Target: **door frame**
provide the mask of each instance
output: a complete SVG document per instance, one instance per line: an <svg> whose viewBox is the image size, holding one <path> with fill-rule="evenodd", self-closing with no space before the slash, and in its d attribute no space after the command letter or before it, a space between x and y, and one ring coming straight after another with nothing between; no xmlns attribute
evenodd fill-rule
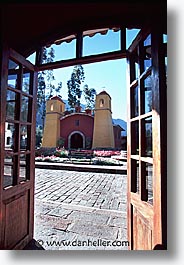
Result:
<svg viewBox="0 0 184 265"><path fill-rule="evenodd" d="M154 89L155 92L153 96L155 104L154 106L155 110L153 117L154 122L157 126L153 132L153 156L155 160L154 175L161 176L159 189L153 189L156 195L154 201L154 212L159 211L161 219L155 214L153 219L154 231L159 231L153 240L153 245L155 249L160 246L165 248L167 240L167 191L166 187L167 181L166 167L167 161L167 141L165 127L167 116L166 91L164 69L164 62L159 61L163 53L163 49L160 48L162 32L159 32L159 28L152 28L153 40L153 52L155 55L153 59L154 67L152 74L155 78ZM35 71L60 68L73 65L107 60L112 59L118 59L127 57L125 43L122 47L120 52L116 52L109 54L97 56L89 56L85 58L81 58L62 63L63 62L52 63L45 65L41 65L33 66ZM5 62L0 66L1 74L1 88L0 109L5 109L3 105L6 100L6 86L7 82L6 77L8 74L8 66L7 68L9 48L4 46L2 50L2 62ZM31 218L30 225L30 231L29 229L30 236L25 239L23 243L17 244L15 248L20 248L33 238L33 219L34 191L32 188L31 192L32 198L30 202L31 207L29 217ZM0 147L2 151L4 149L5 115L1 110L0 115L0 127L1 131L0 142ZM5 223L0 219L2 229L0 231L0 246L2 246L3 242ZM129 144L130 142L129 127L128 132L129 143L128 141L128 154L127 172L130 172L130 155ZM1 152L0 157L0 173L3 177L4 160L4 156ZM131 247L132 238L130 221L128 223L128 230L130 245ZM14 55L19 57L23 62L27 62L24 57L11 50ZM3 194L1 191L0 196L0 206L2 211L3 205L2 203L3 199ZM32 173L34 176L34 161L32 158ZM32 140L32 151L35 147L34 143L35 139ZM3 185L1 177L0 189L2 190ZM36 102L35 100L33 113L35 114ZM128 199L130 202L130 194L128 191ZM34 99L36 100L36 91L35 89ZM129 208L128 212L130 217L131 211ZM33 186L34 188L34 177L32 181ZM132 44L135 45L135 40ZM128 104L128 110L130 107ZM129 187L130 189L130 182Z"/></svg>
<svg viewBox="0 0 184 265"><path fill-rule="evenodd" d="M0 211L2 218L0 218L0 249L22 249L33 239L34 211L34 192L35 158L34 154L35 148L35 131L37 87L36 85L37 81L37 68L28 61L22 56L6 45L2 46L2 55L0 69L1 78L0 117L0 125L1 129L0 140L0 147L1 151L0 156L0 172L1 176L0 187ZM5 150L5 124L6 120L14 126L17 141L16 148L12 147L9 151ZM8 87L8 76L9 74L8 65L10 59L19 66L17 77L18 87L14 89L15 88ZM16 106L14 112L18 116L11 119L6 116L6 96L7 90L15 94L16 96L15 102ZM10 175L12 182L5 187L3 182L5 177L4 174L4 165L8 162L5 162L5 154L9 154L12 158ZM29 135L29 140L27 137L27 148L23 150L20 144L21 134L21 126L27 128L27 135ZM28 112L27 117L29 116L26 121L21 120L21 111L22 97L24 97L28 100L27 107ZM24 92L22 88L22 83L24 70L29 72L29 88L28 92ZM25 161L21 163L21 157L25 157ZM24 228L24 233L21 234L22 225ZM18 239L15 241L16 235ZM18 219L18 212L20 217ZM22 169L24 173L21 173ZM24 176L22 179L21 175Z"/></svg>

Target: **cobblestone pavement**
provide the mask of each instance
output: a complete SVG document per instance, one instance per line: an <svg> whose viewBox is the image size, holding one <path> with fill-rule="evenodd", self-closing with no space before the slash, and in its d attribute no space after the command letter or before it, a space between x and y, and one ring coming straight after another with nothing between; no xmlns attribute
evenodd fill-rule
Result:
<svg viewBox="0 0 184 265"><path fill-rule="evenodd" d="M126 199L127 179L126 175L85 172L66 171L56 170L36 169L35 198L35 229L34 238L47 250L106 250L127 250L127 246L126 209Z"/></svg>

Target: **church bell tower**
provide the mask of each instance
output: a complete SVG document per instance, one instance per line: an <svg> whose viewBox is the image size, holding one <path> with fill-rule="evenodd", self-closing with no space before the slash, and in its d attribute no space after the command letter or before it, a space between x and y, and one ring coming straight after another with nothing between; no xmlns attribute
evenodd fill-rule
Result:
<svg viewBox="0 0 184 265"><path fill-rule="evenodd" d="M111 98L109 94L105 91L101 91L96 97L95 111L94 122L93 141L92 148L113 148L115 147L114 140L114 136L112 120L111 103Z"/></svg>
<svg viewBox="0 0 184 265"><path fill-rule="evenodd" d="M60 118L62 117L65 110L65 104L62 100L62 99L57 96L55 96L50 99L50 100L47 101L46 106L46 116L44 130L43 138L42 143L42 147L57 147L57 142L60 137Z"/></svg>

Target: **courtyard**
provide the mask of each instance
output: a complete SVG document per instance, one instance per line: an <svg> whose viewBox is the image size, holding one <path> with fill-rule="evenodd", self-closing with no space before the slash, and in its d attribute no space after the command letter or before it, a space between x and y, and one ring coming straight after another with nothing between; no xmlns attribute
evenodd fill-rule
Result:
<svg viewBox="0 0 184 265"><path fill-rule="evenodd" d="M124 250L128 249L127 232L127 205L127 176L120 174L72 171L40 169L36 168L35 191L35 209L34 232L34 239L46 250Z"/></svg>

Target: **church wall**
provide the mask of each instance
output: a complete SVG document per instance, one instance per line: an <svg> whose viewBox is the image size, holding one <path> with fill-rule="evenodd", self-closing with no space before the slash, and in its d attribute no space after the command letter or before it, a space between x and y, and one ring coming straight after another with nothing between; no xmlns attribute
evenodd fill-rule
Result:
<svg viewBox="0 0 184 265"><path fill-rule="evenodd" d="M110 114L109 110L96 110L95 115L94 131L93 148L114 148L114 135L113 130L111 112Z"/></svg>
<svg viewBox="0 0 184 265"><path fill-rule="evenodd" d="M122 149L122 145L121 132L121 128L118 126L113 126L114 136L114 141L116 150L117 149Z"/></svg>
<svg viewBox="0 0 184 265"><path fill-rule="evenodd" d="M67 116L66 116L60 120L60 137L65 139L64 147L67 148L68 148L68 138L71 133L75 131L79 131L80 132L87 138L89 137L91 140L92 142L93 134L94 119L92 116L84 114L72 114Z"/></svg>

